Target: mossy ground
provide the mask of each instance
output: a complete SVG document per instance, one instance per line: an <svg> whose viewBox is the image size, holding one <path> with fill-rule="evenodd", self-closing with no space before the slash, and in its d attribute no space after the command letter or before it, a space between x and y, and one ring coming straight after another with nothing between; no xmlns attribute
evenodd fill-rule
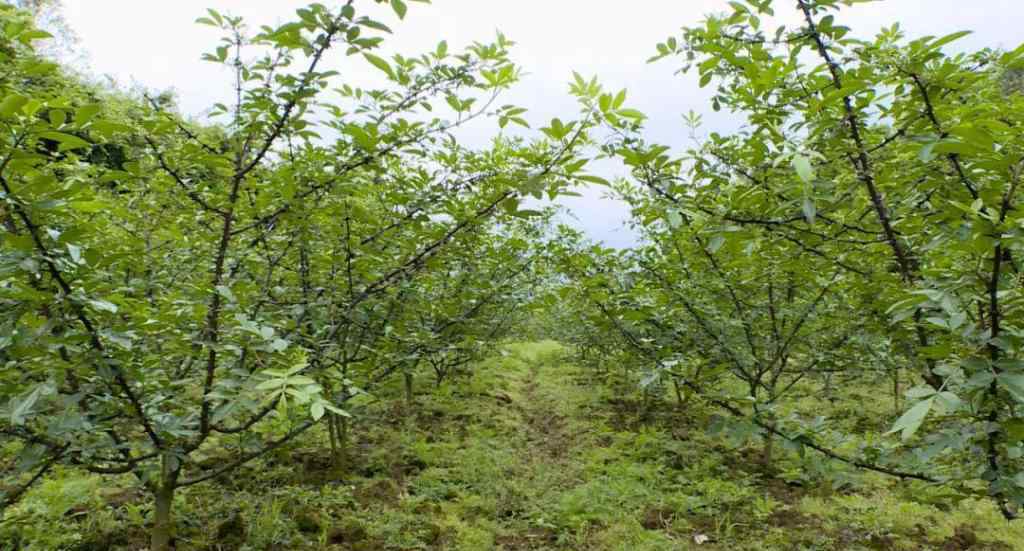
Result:
<svg viewBox="0 0 1024 551"><path fill-rule="evenodd" d="M755 446L729 446L721 435L707 435L714 413L693 400L681 407L668 397L642 401L572 364L556 342L507 345L505 352L475 367L472 377L459 377L435 390L427 379L417 381L420 391L413 405L403 403L398 387L386 389L359 409L345 466L332 466L325 433L315 433L223 479L180 492L176 504L179 549L386 550L448 549L466 550L889 549L1024 549L1024 524L1003 522L987 501L945 501L937 490L852 474L848 484L825 483L803 473L797 454L778 453L778 465L769 472L756 460ZM34 490L0 525L0 549L144 549L150 505L142 494L111 487L111 481L64 470Z"/></svg>

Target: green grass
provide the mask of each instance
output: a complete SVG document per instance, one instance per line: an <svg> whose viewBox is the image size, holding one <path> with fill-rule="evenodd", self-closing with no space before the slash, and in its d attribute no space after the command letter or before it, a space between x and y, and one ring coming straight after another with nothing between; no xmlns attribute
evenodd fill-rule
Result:
<svg viewBox="0 0 1024 551"><path fill-rule="evenodd" d="M891 480L851 473L849 484L837 486L814 474L796 454L779 452L776 476L765 474L756 461L756 442L729 446L720 434L708 434L716 415L693 400L683 411L666 398L652 401L645 412L636 396L616 396L606 384L572 364L560 344L544 342L506 345L504 352L476 366L473 376L458 378L435 390L426 377L417 382L419 394L412 409L402 404L398 387L385 389L357 418L347 469L329 466L326 434L314 432L295 444L223 480L182 491L176 501L180 549L411 550L547 550L809 549L1024 549L1024 523L1005 524L987 501L949 502L933 498L938 493L900 485ZM0 550L138 549L144 547L150 504L118 489L129 481L104 479L64 470L34 489L0 526Z"/></svg>

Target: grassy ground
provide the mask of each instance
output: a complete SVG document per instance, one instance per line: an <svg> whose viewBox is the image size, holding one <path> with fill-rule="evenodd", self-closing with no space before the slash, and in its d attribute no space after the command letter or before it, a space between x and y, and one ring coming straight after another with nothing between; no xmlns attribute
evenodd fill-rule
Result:
<svg viewBox="0 0 1024 551"><path fill-rule="evenodd" d="M902 486L886 480L856 477L847 485L817 483L801 475L798 459L785 459L771 476L756 462L754 448L728 446L720 435L706 434L715 417L695 403L680 408L666 399L646 404L621 397L571 364L558 344L548 342L514 345L476 368L473 378L461 378L434 390L426 379L417 381L421 395L411 407L401 402L399 389L388 389L358 417L346 466L339 468L329 464L326 436L318 433L227 478L178 495L179 549L386 550L445 549L471 550L882 549L1024 549L1024 524L1005 524L987 502L942 500L934 490ZM0 549L143 549L149 504L139 495L97 478L64 471L32 492L0 527Z"/></svg>

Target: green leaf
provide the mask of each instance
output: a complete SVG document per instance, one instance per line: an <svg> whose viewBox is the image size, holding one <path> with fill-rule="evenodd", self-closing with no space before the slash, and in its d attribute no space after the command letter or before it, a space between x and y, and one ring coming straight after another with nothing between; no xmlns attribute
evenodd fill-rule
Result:
<svg viewBox="0 0 1024 551"><path fill-rule="evenodd" d="M899 418L887 434L891 434L897 432L901 432L901 438L905 441L912 437L920 427L933 405L935 398L932 397L919 402L912 407Z"/></svg>
<svg viewBox="0 0 1024 551"><path fill-rule="evenodd" d="M364 58L376 67L387 74L389 78L393 79L395 78L395 74L389 63L387 61L380 57L367 52L363 53Z"/></svg>
<svg viewBox="0 0 1024 551"><path fill-rule="evenodd" d="M803 155L794 155L792 162L793 166L801 180L805 183L809 183L813 181L814 177L814 172L811 164L809 158Z"/></svg>
<svg viewBox="0 0 1024 551"><path fill-rule="evenodd" d="M48 113L48 118L50 123L52 127L57 128L63 126L66 121L66 115L64 111L57 109L50 109Z"/></svg>
<svg viewBox="0 0 1024 551"><path fill-rule="evenodd" d="M275 352L282 352L287 349L290 344L288 340L277 338L270 343L270 349Z"/></svg>
<svg viewBox="0 0 1024 551"><path fill-rule="evenodd" d="M346 417L351 417L350 413L331 404L326 402L322 403L326 409L339 416Z"/></svg>
<svg viewBox="0 0 1024 551"><path fill-rule="evenodd" d="M76 110L74 120L75 125L82 126L88 123L102 110L102 104L88 104L80 107Z"/></svg>
<svg viewBox="0 0 1024 551"><path fill-rule="evenodd" d="M906 397L912 400L919 400L933 396L936 394L935 389L930 386L920 385L911 388L904 393Z"/></svg>
<svg viewBox="0 0 1024 551"><path fill-rule="evenodd" d="M344 128L343 132L348 135L351 136L358 146L363 149L369 151L374 151L376 144L376 140L363 128L357 125L349 125Z"/></svg>
<svg viewBox="0 0 1024 551"><path fill-rule="evenodd" d="M217 293L226 299L230 303L236 303L237 300L235 296L232 292L230 288L224 285L218 285L216 288Z"/></svg>
<svg viewBox="0 0 1024 551"><path fill-rule="evenodd" d="M74 201L68 204L74 210L84 213L92 213L101 212L109 206L105 202L98 200L91 200L89 201Z"/></svg>
<svg viewBox="0 0 1024 551"><path fill-rule="evenodd" d="M616 111L616 114L622 117L632 119L639 122L646 118L645 114L635 109L628 109L620 109Z"/></svg>
<svg viewBox="0 0 1024 551"><path fill-rule="evenodd" d="M224 18L220 13L215 10L211 8L207 8L207 12L214 21L219 25L223 24Z"/></svg>
<svg viewBox="0 0 1024 551"><path fill-rule="evenodd" d="M24 114L29 116L33 116L44 106L43 102L36 98L32 98L26 103L22 109Z"/></svg>
<svg viewBox="0 0 1024 551"><path fill-rule="evenodd" d="M726 240L724 236L720 235L715 235L709 240L708 247L708 251L713 254L715 253L725 244Z"/></svg>
<svg viewBox="0 0 1024 551"><path fill-rule="evenodd" d="M670 210L672 211L668 211L666 216L669 226L674 229L679 227L683 223L683 219L682 214L675 210Z"/></svg>
<svg viewBox="0 0 1024 551"><path fill-rule="evenodd" d="M813 225L815 221L816 217L816 208L814 202L808 197L804 197L802 205L802 211L807 222Z"/></svg>
<svg viewBox="0 0 1024 551"><path fill-rule="evenodd" d="M407 7L403 0L391 0L390 4L395 13L397 14L400 19L404 19L407 12Z"/></svg>
<svg viewBox="0 0 1024 551"><path fill-rule="evenodd" d="M967 379L965 388L972 389L988 388L995 379L994 373L986 367L985 369L976 372Z"/></svg>
<svg viewBox="0 0 1024 551"><path fill-rule="evenodd" d="M18 40L23 44L27 45L36 40L51 38L53 37L53 35L45 31L38 29L33 29L20 33L18 36Z"/></svg>
<svg viewBox="0 0 1024 551"><path fill-rule="evenodd" d="M92 123L90 127L90 132L99 134L100 136L109 138L115 134L131 131L131 127L127 125L112 122L104 120L99 120Z"/></svg>
<svg viewBox="0 0 1024 551"><path fill-rule="evenodd" d="M301 375L293 375L288 378L288 384L292 386L299 386L310 385L317 384L315 380L307 376Z"/></svg>
<svg viewBox="0 0 1024 551"><path fill-rule="evenodd" d="M445 99L448 104L454 111L459 112L464 111L464 106L461 100L456 96L452 94L448 94Z"/></svg>
<svg viewBox="0 0 1024 551"><path fill-rule="evenodd" d="M749 9L741 3L737 1L730 1L729 4L737 13L749 13Z"/></svg>
<svg viewBox="0 0 1024 551"><path fill-rule="evenodd" d="M85 140L74 135L53 131L40 133L41 137L58 142L58 151L64 151L91 147L92 144Z"/></svg>
<svg viewBox="0 0 1024 551"><path fill-rule="evenodd" d="M377 21L365 18L362 18L358 23L359 25L388 33L392 33L392 30L386 25Z"/></svg>
<svg viewBox="0 0 1024 551"><path fill-rule="evenodd" d="M612 187L612 184L607 180L601 177L594 175L576 175L575 178L586 182L604 186L607 187Z"/></svg>
<svg viewBox="0 0 1024 551"><path fill-rule="evenodd" d="M241 401L235 400L228 402L221 405L215 410L211 418L211 423L217 424L225 419L239 407Z"/></svg>
<svg viewBox="0 0 1024 551"><path fill-rule="evenodd" d="M318 421L324 416L325 412L325 408L322 401L314 401L311 406L310 413L314 421Z"/></svg>
<svg viewBox="0 0 1024 551"><path fill-rule="evenodd" d="M28 393L12 399L10 418L11 425L20 425L24 423L25 419L42 395L45 387L40 384Z"/></svg>
<svg viewBox="0 0 1024 551"><path fill-rule="evenodd" d="M87 303L97 310L104 311L112 313L117 313L118 307L114 304L110 302L98 299L88 299Z"/></svg>
<svg viewBox="0 0 1024 551"><path fill-rule="evenodd" d="M934 152L935 146L940 142L936 141L932 141L924 145L920 150L918 155L919 159L923 162L929 162L935 158L935 154Z"/></svg>
<svg viewBox="0 0 1024 551"><path fill-rule="evenodd" d="M998 384L1014 397L1018 402L1024 403L1024 373L1018 373L1002 372L997 375Z"/></svg>
<svg viewBox="0 0 1024 551"><path fill-rule="evenodd" d="M286 385L286 381L281 379L269 379L271 380L264 381L255 386L255 390L280 390Z"/></svg>
<svg viewBox="0 0 1024 551"><path fill-rule="evenodd" d="M956 412L963 404L962 400L954 393L948 391L944 391L936 394L936 402L937 408L940 414L950 414Z"/></svg>
<svg viewBox="0 0 1024 551"><path fill-rule="evenodd" d="M108 339L109 341L126 350L131 350L135 347L131 335L127 334L107 331L108 332L104 332L104 337Z"/></svg>
<svg viewBox="0 0 1024 551"><path fill-rule="evenodd" d="M543 212L535 210L524 209L514 211L512 214L517 217L522 218L529 218L541 216L543 215Z"/></svg>
<svg viewBox="0 0 1024 551"><path fill-rule="evenodd" d="M614 109L620 109L625 102L627 93L626 89L622 89L615 97L610 106Z"/></svg>
<svg viewBox="0 0 1024 551"><path fill-rule="evenodd" d="M972 31L959 31L946 36L939 39L928 45L932 48L936 49L940 48L945 45L964 37L972 34Z"/></svg>
<svg viewBox="0 0 1024 551"><path fill-rule="evenodd" d="M1017 417L1004 422L1003 427L1007 435L1007 440L1012 443L1024 441L1024 418Z"/></svg>
<svg viewBox="0 0 1024 551"><path fill-rule="evenodd" d="M29 99L23 96L17 94L13 94L4 98L0 104L0 116L7 117L11 116L20 111L22 107L28 103Z"/></svg>

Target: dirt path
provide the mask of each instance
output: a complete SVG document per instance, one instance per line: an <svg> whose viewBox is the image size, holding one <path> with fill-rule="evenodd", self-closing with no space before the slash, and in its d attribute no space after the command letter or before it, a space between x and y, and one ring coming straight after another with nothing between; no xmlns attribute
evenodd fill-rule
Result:
<svg viewBox="0 0 1024 551"><path fill-rule="evenodd" d="M550 460L563 460L573 444L572 436L566 430L566 417L553 406L549 391L540 388L540 376L541 366L535 363L530 368L528 375L522 386L522 400L516 403L516 408L529 431L527 439L530 444L531 453L544 452Z"/></svg>

